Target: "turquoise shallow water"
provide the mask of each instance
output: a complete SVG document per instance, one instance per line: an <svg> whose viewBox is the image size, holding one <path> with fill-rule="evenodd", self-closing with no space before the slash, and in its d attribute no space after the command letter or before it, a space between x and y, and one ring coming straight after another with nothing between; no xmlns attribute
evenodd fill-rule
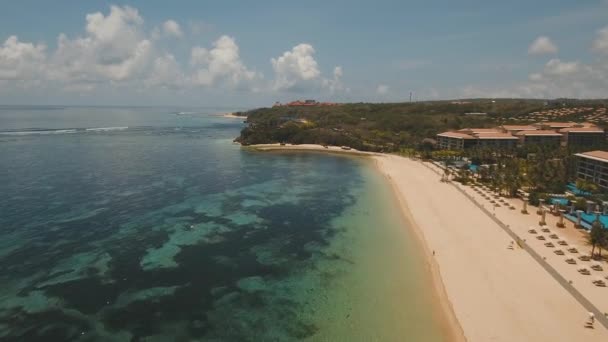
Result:
<svg viewBox="0 0 608 342"><path fill-rule="evenodd" d="M207 340L211 341L366 340L392 340L405 336L431 341L440 340L419 260L394 206L384 204L391 197L381 179L364 160L317 154L275 154L246 152L230 142L243 125L239 120L210 116L208 110L129 108L0 108L0 179L0 255L0 338L4 341L128 341Z"/></svg>

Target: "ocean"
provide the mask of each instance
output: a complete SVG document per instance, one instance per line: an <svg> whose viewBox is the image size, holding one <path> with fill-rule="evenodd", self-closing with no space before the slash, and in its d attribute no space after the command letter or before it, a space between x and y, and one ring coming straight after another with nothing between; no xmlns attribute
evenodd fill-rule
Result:
<svg viewBox="0 0 608 342"><path fill-rule="evenodd" d="M407 227L387 183L366 158L307 153L255 153L232 143L244 125L241 119L223 118L216 113L232 111L224 108L16 107L5 106L0 108L0 336L1 341L443 341L444 339L429 276L421 250Z"/></svg>

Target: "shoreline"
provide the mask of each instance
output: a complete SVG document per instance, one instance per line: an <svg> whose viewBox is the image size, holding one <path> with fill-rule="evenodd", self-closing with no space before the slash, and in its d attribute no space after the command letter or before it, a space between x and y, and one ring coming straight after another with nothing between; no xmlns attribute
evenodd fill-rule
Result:
<svg viewBox="0 0 608 342"><path fill-rule="evenodd" d="M274 144L261 144L242 146L242 148L263 152L304 152L325 153L358 156L377 156L381 154L373 152L360 151L355 149L345 150L337 146L327 146L327 149L321 145L311 144L287 145L281 145L276 143Z"/></svg>
<svg viewBox="0 0 608 342"><path fill-rule="evenodd" d="M530 237L527 231L530 226L538 226L537 215L523 215L506 207L494 208L490 216L477 206L485 207L483 200L467 198L459 186L440 182L440 176L432 170L433 166L395 155L343 150L339 147L325 148L319 145L251 145L252 150L282 152L329 152L338 155L371 156L376 168L391 186L405 223L414 235L425 256L425 263L430 275L437 304L438 320L448 340L485 341L570 341L574 340L597 341L608 341L608 330L596 320L595 329L586 328L585 323L588 319L588 310L525 250L517 246L509 248L512 238L494 219L499 218L522 236ZM597 305L608 307L605 289L592 286L589 278L577 274L575 266L568 265L536 239L529 239L528 245L541 255L564 277L574 280L574 286ZM558 219L548 216L549 225L554 226ZM473 190L464 187L467 193L474 194ZM511 201L521 202L516 199L507 199ZM568 236L568 231L560 231Z"/></svg>
<svg viewBox="0 0 608 342"><path fill-rule="evenodd" d="M373 157L374 166L379 173L384 177L391 189L393 197L397 200L401 216L406 223L406 228L411 232L415 239L417 245L421 250L425 259L425 266L433 286L434 291L433 296L436 299L435 304L440 312L438 319L443 329L443 335L450 341L467 341L466 336L455 312L452 302L449 297L443 280L441 276L441 271L439 265L435 262L433 252L425 238L423 232L416 222L412 213L403 196L389 174L386 173L379 162L379 158L383 158L383 155Z"/></svg>
<svg viewBox="0 0 608 342"><path fill-rule="evenodd" d="M278 153L292 153L303 152L333 154L345 157L371 157L369 161L374 164L369 166L374 168L374 172L378 172L390 189L391 195L396 200L400 215L408 231L414 238L415 245L419 248L425 263L424 267L433 288L431 298L433 298L434 314L441 329L441 334L449 341L467 341L463 328L460 324L444 285L439 266L434 260L431 249L425 239L422 230L418 227L405 199L388 174L382 168L378 160L388 155L379 153L354 150L345 150L337 146L330 146L326 148L321 145L310 144L294 145L266 144L258 144L242 147L254 151Z"/></svg>

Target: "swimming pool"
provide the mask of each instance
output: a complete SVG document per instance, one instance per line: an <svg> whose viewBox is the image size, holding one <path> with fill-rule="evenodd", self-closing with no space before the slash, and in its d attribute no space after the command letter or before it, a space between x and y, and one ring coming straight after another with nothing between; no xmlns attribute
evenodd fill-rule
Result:
<svg viewBox="0 0 608 342"><path fill-rule="evenodd" d="M551 204L556 204L566 206L569 204L569 200L566 198L560 198L554 197L549 199Z"/></svg>
<svg viewBox="0 0 608 342"><path fill-rule="evenodd" d="M583 213L581 215L582 223L581 221L583 228L584 228L588 230L592 228L592 224L596 219L596 215L592 213L591 214ZM608 225L608 215L600 215L600 222L605 229L607 229ZM577 222L577 218L576 214L572 215L566 213L565 217L571 221L575 223Z"/></svg>
<svg viewBox="0 0 608 342"><path fill-rule="evenodd" d="M583 191L577 188L575 184L574 183L570 183L567 185L567 189L575 195L579 196L590 195L592 194L589 192Z"/></svg>

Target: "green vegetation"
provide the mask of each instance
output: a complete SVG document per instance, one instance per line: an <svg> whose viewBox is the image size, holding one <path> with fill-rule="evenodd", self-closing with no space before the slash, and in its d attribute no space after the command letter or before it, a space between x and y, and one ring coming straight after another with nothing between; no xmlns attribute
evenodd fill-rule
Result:
<svg viewBox="0 0 608 342"><path fill-rule="evenodd" d="M528 124L527 117L530 112L564 107L564 102L548 104L543 100L508 99L491 100L486 99L471 100L404 103L388 103L382 104L356 103L333 106L287 107L260 108L236 114L247 116L248 127L243 130L237 141L245 145L265 143L286 143L299 144L308 143L340 146L345 145L361 150L372 151L397 152L405 148L413 148L428 155L433 149L433 139L437 133L469 127L492 127L503 124ZM605 106L602 101L581 101L570 100L566 106ZM466 113L487 113L487 115L466 115Z"/></svg>
<svg viewBox="0 0 608 342"><path fill-rule="evenodd" d="M598 253L597 258L603 258L601 253L602 249L608 249L608 230L603 228L599 222L595 221L592 226L590 233L586 237L588 245L592 246L591 257L595 257L594 253L597 247Z"/></svg>
<svg viewBox="0 0 608 342"><path fill-rule="evenodd" d="M504 117L522 114L543 107L542 100L499 100L493 104L490 100L476 100L466 104L453 104L447 101L410 103L378 104L358 103L333 106L305 107L280 107L256 109L240 114L248 116L248 127L244 129L237 140L243 144L274 143L281 142L298 144L305 143L336 145L346 145L362 150L394 152L406 147L422 147L424 138L432 138L438 133L446 130L470 127L491 127L503 121ZM476 116L464 114L471 112L485 112L489 115Z"/></svg>

